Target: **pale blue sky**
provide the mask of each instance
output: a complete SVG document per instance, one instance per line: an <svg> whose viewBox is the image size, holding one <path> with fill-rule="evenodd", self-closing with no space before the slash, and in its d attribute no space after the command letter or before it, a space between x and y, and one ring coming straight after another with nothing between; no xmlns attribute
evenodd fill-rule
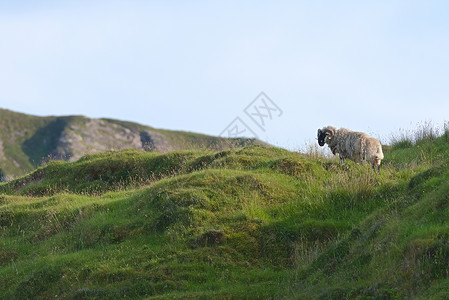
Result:
<svg viewBox="0 0 449 300"><path fill-rule="evenodd" d="M365 131L385 141L400 128L410 128L420 121L432 120L437 125L449 119L449 1L132 1L0 1L0 107L37 115L64 115L79 114L91 117L106 117L133 121L159 128L184 130L217 135L238 115L265 141L291 149L298 149L315 138L316 128L328 125ZM283 111L282 116L266 123L266 132L260 131L242 111L263 90Z"/></svg>

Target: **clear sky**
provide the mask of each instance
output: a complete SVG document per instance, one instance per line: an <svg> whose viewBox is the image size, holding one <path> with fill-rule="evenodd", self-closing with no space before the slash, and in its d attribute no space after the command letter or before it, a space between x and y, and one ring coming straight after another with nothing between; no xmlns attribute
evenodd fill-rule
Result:
<svg viewBox="0 0 449 300"><path fill-rule="evenodd" d="M402 128L413 128L419 121L431 121L438 125L449 119L449 1L414 0L394 1L139 1L6 1L0 0L0 107L36 115L84 115L90 117L105 117L133 121L159 128L183 130L219 135L237 116L262 139L282 147L297 149L314 140L317 128L329 125L367 132L387 143L391 134ZM243 111L263 91L280 110L273 112L272 120L265 119L264 131Z"/></svg>

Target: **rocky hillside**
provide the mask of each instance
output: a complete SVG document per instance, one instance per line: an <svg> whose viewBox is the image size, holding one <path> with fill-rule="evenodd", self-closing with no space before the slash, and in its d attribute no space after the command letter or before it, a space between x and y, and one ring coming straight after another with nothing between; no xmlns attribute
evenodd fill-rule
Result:
<svg viewBox="0 0 449 300"><path fill-rule="evenodd" d="M162 130L134 123L108 119L93 119L81 116L64 116L38 117L0 109L0 179L5 180L26 174L47 160L64 160L73 161L88 153L95 153L110 150L133 149L163 152L174 150L210 148L217 150L222 150L234 147L255 144L262 144L262 142L251 139L226 139L188 132Z"/></svg>

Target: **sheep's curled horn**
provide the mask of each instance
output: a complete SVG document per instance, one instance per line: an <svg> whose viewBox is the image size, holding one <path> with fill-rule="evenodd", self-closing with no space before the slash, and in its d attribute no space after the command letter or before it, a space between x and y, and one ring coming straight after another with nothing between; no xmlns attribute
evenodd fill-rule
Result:
<svg viewBox="0 0 449 300"><path fill-rule="evenodd" d="M328 133L330 134L329 138L332 138L334 134L334 131L328 128L325 129L321 132L324 134Z"/></svg>

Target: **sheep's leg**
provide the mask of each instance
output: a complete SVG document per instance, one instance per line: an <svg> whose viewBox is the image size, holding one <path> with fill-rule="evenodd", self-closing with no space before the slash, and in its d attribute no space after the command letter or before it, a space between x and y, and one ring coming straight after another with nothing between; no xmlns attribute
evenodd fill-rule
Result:
<svg viewBox="0 0 449 300"><path fill-rule="evenodd" d="M340 154L339 158L340 156L340 162L343 166L345 163L344 164L344 159Z"/></svg>
<svg viewBox="0 0 449 300"><path fill-rule="evenodd" d="M376 172L380 173L380 164L376 164L374 161L371 165L372 170L375 172L378 171Z"/></svg>

